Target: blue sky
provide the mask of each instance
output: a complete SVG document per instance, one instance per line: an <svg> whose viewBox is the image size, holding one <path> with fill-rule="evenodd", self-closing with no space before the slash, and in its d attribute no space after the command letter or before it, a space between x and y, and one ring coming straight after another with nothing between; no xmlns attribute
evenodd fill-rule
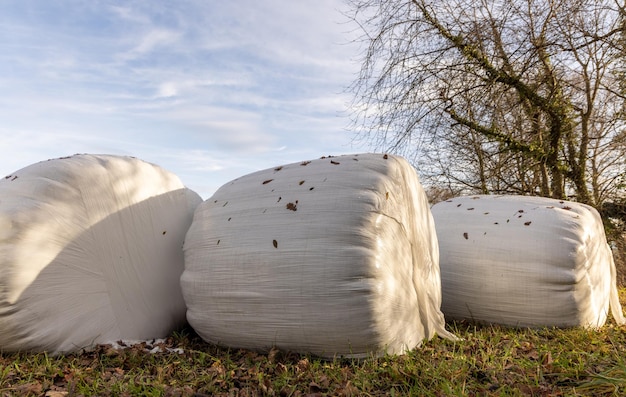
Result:
<svg viewBox="0 0 626 397"><path fill-rule="evenodd" d="M159 165L177 174L187 186L207 198L221 185L244 174L282 164L330 155L368 151L367 147L353 145L354 134L348 130L350 94L345 91L359 69L355 27L341 14L343 3L335 0L232 0L121 1L93 0L2 0L0 8L0 175L7 175L34 162L76 153L105 153L134 156Z"/></svg>

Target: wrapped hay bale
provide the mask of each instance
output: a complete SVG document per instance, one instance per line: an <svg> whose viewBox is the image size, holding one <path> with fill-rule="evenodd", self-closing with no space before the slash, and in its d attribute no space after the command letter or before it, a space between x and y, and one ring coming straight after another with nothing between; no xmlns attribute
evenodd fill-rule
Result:
<svg viewBox="0 0 626 397"><path fill-rule="evenodd" d="M71 352L97 344L124 339L145 339L162 337L185 323L185 308L179 283L184 261L182 247L184 236L191 222L194 209L202 200L197 194L185 188L176 176L156 166L133 158L102 155L76 155L34 164L5 177L0 182L0 347L3 351L30 350L56 352Z"/></svg>
<svg viewBox="0 0 626 397"><path fill-rule="evenodd" d="M539 197L513 196L474 196L455 198L432 206L439 241L443 301L442 310L448 319L466 319L482 322L522 327L569 327L573 326L600 327L605 323L610 307L615 320L620 324L625 323L617 293L615 266L605 235L601 218L595 209L584 204Z"/></svg>
<svg viewBox="0 0 626 397"><path fill-rule="evenodd" d="M340 356L358 357L386 353L399 354L417 346L435 334L452 337L444 328L444 319L440 309L440 283L437 240L427 200L413 168L403 158L379 154L362 154L326 158L281 166L247 175L222 186L214 195L198 207L185 241L185 270L181 278L189 323L206 341L234 347L264 350L274 347L326 357Z"/></svg>

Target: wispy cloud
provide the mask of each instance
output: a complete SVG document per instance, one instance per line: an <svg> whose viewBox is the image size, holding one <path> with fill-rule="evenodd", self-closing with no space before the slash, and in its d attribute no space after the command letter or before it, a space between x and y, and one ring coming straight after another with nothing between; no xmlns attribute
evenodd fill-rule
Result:
<svg viewBox="0 0 626 397"><path fill-rule="evenodd" d="M172 30L156 28L143 33L137 40L130 49L116 55L116 59L123 62L140 59L153 52L155 52L161 48L166 49L178 43L182 33Z"/></svg>
<svg viewBox="0 0 626 397"><path fill-rule="evenodd" d="M204 195L237 174L292 161L350 151L351 134L344 130L347 95L342 92L354 76L356 47L348 44L351 38L334 1L305 2L267 1L208 2L204 0L113 2L49 1L36 4L14 0L6 0L0 18L0 109L0 175L38 160L74 152L107 152L135 155L169 168L190 184L201 185Z"/></svg>

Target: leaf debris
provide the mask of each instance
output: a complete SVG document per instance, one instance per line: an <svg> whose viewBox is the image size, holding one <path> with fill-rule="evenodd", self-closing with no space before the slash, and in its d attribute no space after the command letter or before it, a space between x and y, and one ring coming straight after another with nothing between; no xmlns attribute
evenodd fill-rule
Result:
<svg viewBox="0 0 626 397"><path fill-rule="evenodd" d="M24 396L63 395L158 395L183 397L245 395L296 396L314 395L357 396L427 395L433 391L449 391L448 395L530 395L543 396L590 395L607 396L620 394L625 384L626 374L623 364L623 352L626 345L626 335L621 327L611 325L593 332L579 328L557 329L514 329L450 320L449 327L461 340L453 342L437 337L400 356L387 355L359 360L338 359L330 361L273 348L268 352L229 348L206 343L188 327L161 341L149 341L115 350L111 345L97 345L93 351L59 356L30 353L3 353L0 357L0 366L4 371L2 395Z"/></svg>

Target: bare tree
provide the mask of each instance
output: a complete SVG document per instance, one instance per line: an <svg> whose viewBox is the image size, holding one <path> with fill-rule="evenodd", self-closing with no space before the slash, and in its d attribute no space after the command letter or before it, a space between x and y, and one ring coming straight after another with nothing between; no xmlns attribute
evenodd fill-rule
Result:
<svg viewBox="0 0 626 397"><path fill-rule="evenodd" d="M459 191L533 194L563 198L570 196L582 202L599 205L618 190L618 181L625 173L624 116L623 74L625 25L622 0L349 0L353 13L349 14L363 30L365 47L360 74L352 86L355 95L354 120L358 138L370 142L378 149L398 152L408 156L424 175Z"/></svg>

